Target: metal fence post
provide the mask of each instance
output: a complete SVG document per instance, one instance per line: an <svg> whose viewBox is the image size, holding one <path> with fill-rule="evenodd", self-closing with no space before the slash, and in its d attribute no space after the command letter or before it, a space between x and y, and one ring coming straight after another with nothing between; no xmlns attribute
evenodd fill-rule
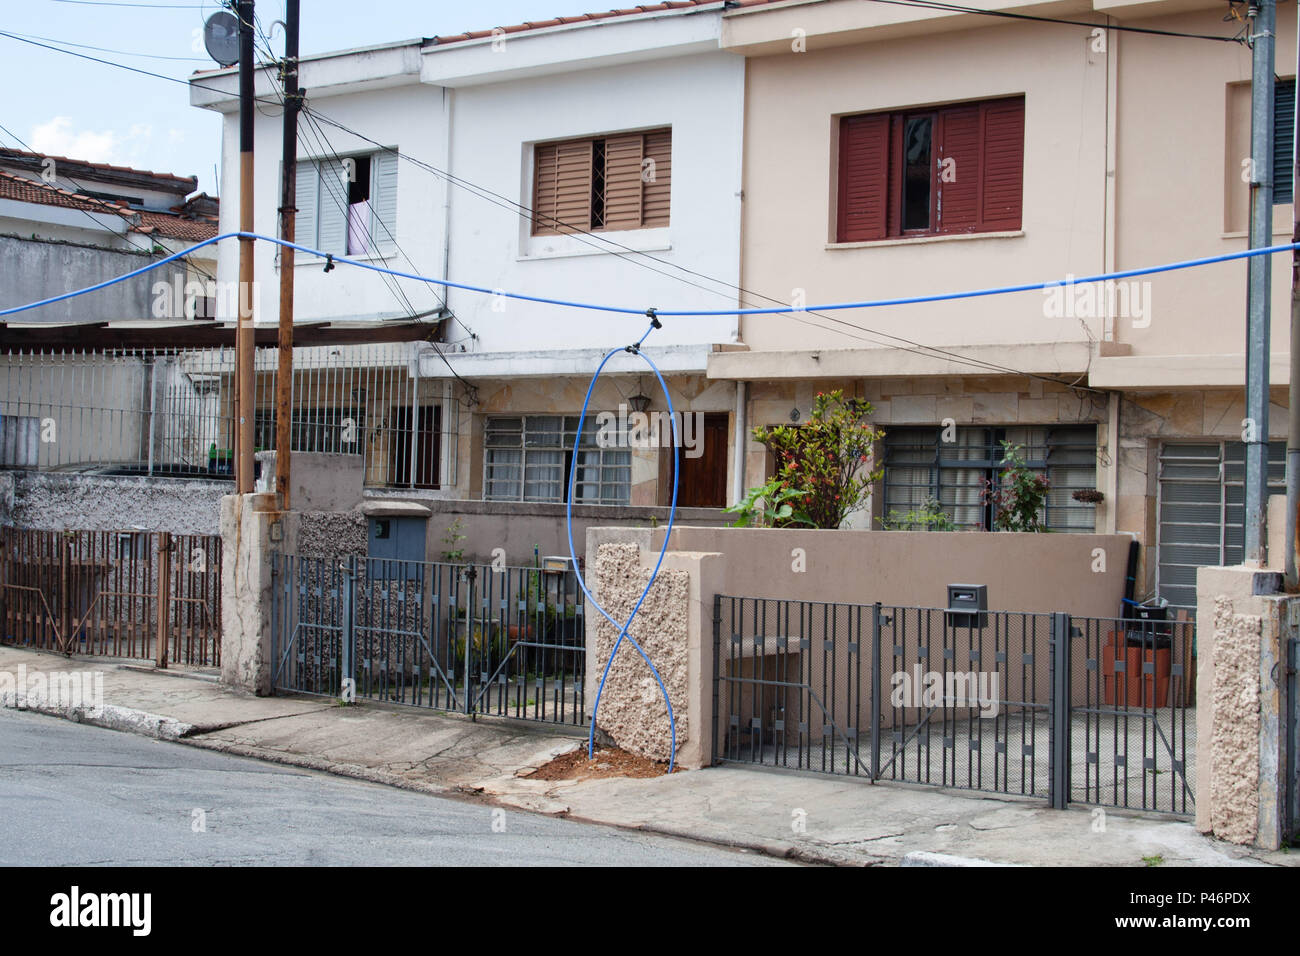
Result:
<svg viewBox="0 0 1300 956"><path fill-rule="evenodd" d="M871 778L873 782L879 778L880 772L880 704L881 682L881 631L886 619L882 613L882 606L880 602L876 602L873 607L872 622L871 679Z"/></svg>
<svg viewBox="0 0 1300 956"><path fill-rule="evenodd" d="M472 565L466 568L464 574L467 581L465 615L464 649L462 654L464 671L463 686L463 713L472 716L471 685L471 670L476 664L474 657L474 631L477 615L475 584L477 573L476 568Z"/></svg>
<svg viewBox="0 0 1300 956"><path fill-rule="evenodd" d="M353 700L356 694L355 677L355 599L354 589L356 574L356 555L350 555L345 565L342 586L342 618L340 696L347 700L347 680L353 680Z"/></svg>
<svg viewBox="0 0 1300 956"><path fill-rule="evenodd" d="M157 587L155 596L157 616L155 666L164 670L168 665L168 653L171 594L171 561L172 545L170 533L166 531L157 533Z"/></svg>
<svg viewBox="0 0 1300 956"><path fill-rule="evenodd" d="M1053 809L1065 809L1069 801L1070 775L1070 691L1071 687L1070 668L1070 615L1058 611L1052 615L1051 638L1051 682L1050 696L1051 700L1050 779L1050 804Z"/></svg>
<svg viewBox="0 0 1300 956"><path fill-rule="evenodd" d="M711 764L718 763L719 713L720 707L720 654L722 594L714 594L713 629L713 717L711 732Z"/></svg>

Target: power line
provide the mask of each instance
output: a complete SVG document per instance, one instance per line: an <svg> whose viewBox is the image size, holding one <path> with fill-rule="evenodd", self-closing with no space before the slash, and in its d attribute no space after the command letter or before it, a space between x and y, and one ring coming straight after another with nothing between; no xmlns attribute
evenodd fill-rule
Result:
<svg viewBox="0 0 1300 956"><path fill-rule="evenodd" d="M127 51L90 45L52 38L23 34L12 34L16 37L81 48L127 56L163 60L191 62L211 62L202 58L196 57L180 57Z"/></svg>
<svg viewBox="0 0 1300 956"><path fill-rule="evenodd" d="M53 2L100 7L115 7L153 9L157 10L170 9L205 9L206 4L154 4L131 2L117 2L117 0L53 0Z"/></svg>
<svg viewBox="0 0 1300 956"><path fill-rule="evenodd" d="M1081 26L1092 29L1160 36L1234 43L1244 43L1244 38L1239 35L1230 37L1146 28L1042 16L967 6L933 0L868 0L870 2L952 12L967 13L991 17L1055 24Z"/></svg>

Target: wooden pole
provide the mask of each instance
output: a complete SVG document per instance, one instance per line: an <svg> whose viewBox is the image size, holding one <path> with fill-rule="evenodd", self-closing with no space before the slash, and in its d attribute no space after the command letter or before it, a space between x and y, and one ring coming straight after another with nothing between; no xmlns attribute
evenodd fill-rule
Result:
<svg viewBox="0 0 1300 956"><path fill-rule="evenodd" d="M293 334L295 249L284 245L280 251L280 286L276 412L276 483L281 511L290 507L292 383L293 377ZM286 43L283 74L284 86L282 161L283 175L281 213L281 237L288 242L295 242L297 122L301 99L298 86L299 0L287 0Z"/></svg>

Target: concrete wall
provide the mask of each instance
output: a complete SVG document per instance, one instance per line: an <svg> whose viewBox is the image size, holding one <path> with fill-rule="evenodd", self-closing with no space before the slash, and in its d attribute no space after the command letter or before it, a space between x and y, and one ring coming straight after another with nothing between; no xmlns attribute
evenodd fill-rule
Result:
<svg viewBox="0 0 1300 956"><path fill-rule="evenodd" d="M165 530L173 533L218 534L220 499L232 490L231 482L200 480L133 477L114 477L31 472L9 472L13 485L13 498L8 520L18 527L52 529L127 530Z"/></svg>
<svg viewBox="0 0 1300 956"><path fill-rule="evenodd" d="M25 304L116 277L148 264L154 258L148 255L71 242L45 241L32 238L33 225L17 220L0 220L0 233L23 232L16 235L0 235L0 262L4 263L4 281L0 283L0 308ZM31 310L16 317L20 321L62 322L148 319L153 316L154 283L180 281L183 287L186 277L186 266L173 263L136 278L88 295ZM142 248L149 247L143 236L133 240ZM83 241L98 237L92 233L85 235ZM101 231L99 235L114 239L110 234Z"/></svg>

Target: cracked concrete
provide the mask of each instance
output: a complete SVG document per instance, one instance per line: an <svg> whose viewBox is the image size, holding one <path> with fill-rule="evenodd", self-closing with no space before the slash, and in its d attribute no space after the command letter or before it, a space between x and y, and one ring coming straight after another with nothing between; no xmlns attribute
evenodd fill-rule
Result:
<svg viewBox="0 0 1300 956"><path fill-rule="evenodd" d="M303 697L252 697L206 679L179 679L140 667L0 646L0 671L102 670L106 705L188 726L176 742L425 792L463 796L512 808L755 850L792 860L837 865L973 865L996 864L1144 866L1143 858L1161 857L1170 866L1300 865L1300 854L1264 853L1201 836L1189 822L1108 812L1101 816L1087 808L1053 812L1038 799L1002 799L982 794L727 766L646 779L613 778L558 781L532 780L527 774L557 756L585 745L585 737L562 729L456 716L376 704L342 707L329 700ZM121 723L116 729L148 734L148 721Z"/></svg>

